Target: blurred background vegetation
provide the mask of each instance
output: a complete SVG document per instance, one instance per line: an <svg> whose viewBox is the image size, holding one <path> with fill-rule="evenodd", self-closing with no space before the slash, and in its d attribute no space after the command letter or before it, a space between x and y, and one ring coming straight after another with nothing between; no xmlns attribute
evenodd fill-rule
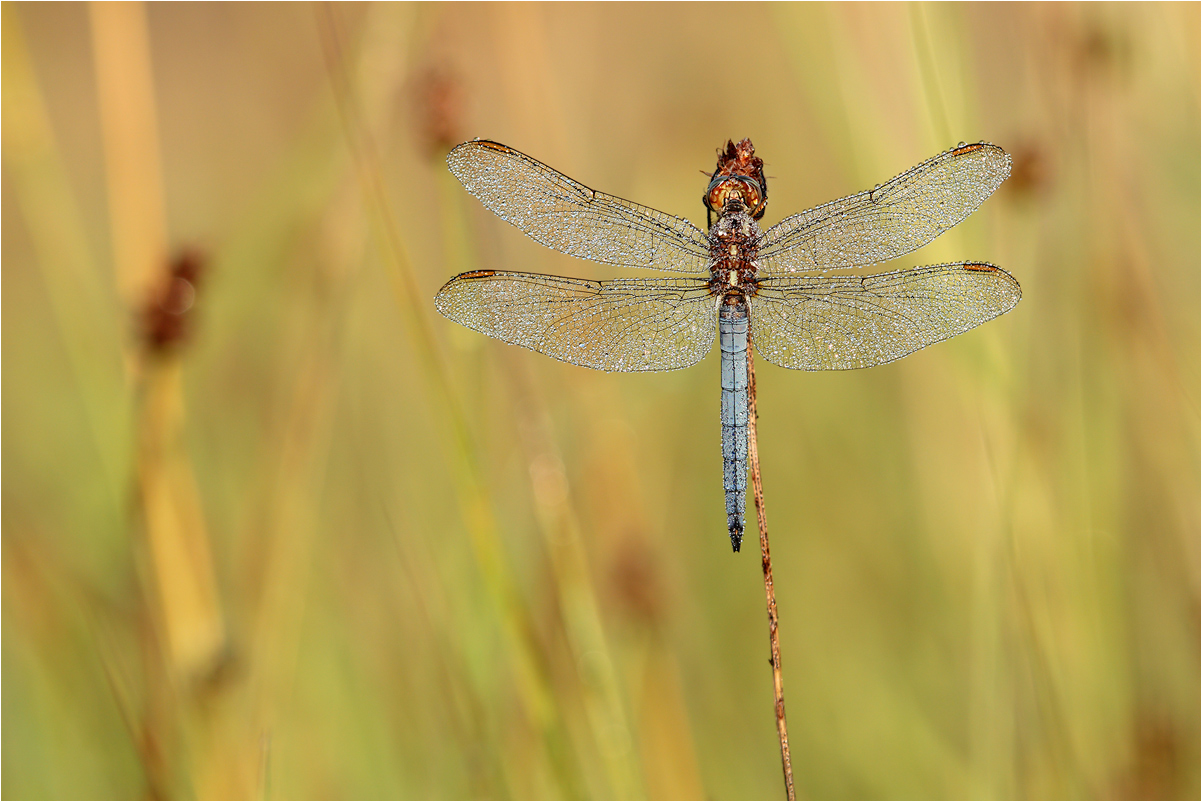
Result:
<svg viewBox="0 0 1202 802"><path fill-rule="evenodd" d="M1014 154L1014 175L971 219L894 267L978 258L1002 265L1023 283L1023 303L983 328L876 370L823 374L759 370L762 458L780 611L786 696L798 793L818 797L1199 797L1199 6L1195 4L1013 5L107 5L3 4L3 796L8 797L779 797L782 792L759 558L729 552L720 489L717 356L676 374L611 375L569 366L461 329L437 316L430 299L447 277L472 268L506 268L603 278L615 271L543 250L481 208L445 171L446 149L476 135L508 143L592 186L703 223L704 175L726 138L752 137L772 179L767 222L879 183L960 140L993 140Z"/></svg>

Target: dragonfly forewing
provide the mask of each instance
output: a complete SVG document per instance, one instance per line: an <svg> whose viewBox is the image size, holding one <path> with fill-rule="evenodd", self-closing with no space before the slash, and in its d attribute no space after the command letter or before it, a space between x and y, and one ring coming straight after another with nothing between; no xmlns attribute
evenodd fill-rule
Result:
<svg viewBox="0 0 1202 802"><path fill-rule="evenodd" d="M456 146L447 157L448 166L457 179L490 210L543 245L566 254L608 264L698 274L707 272L709 254L703 232L688 221L590 188L509 147L486 140L476 140Z"/></svg>
<svg viewBox="0 0 1202 802"><path fill-rule="evenodd" d="M866 276L779 277L761 280L758 292L749 300L756 352L778 366L812 371L855 369L888 363L929 345L963 333L1012 309L1022 297L1018 282L1003 269L984 263L967 262L932 266Z"/></svg>
<svg viewBox="0 0 1202 802"><path fill-rule="evenodd" d="M877 263L897 258L928 243L972 213L1010 175L1011 157L993 144L979 143L947 150L873 189L825 204L782 220L764 233L759 250L759 275L768 276L846 268Z"/></svg>
<svg viewBox="0 0 1202 802"><path fill-rule="evenodd" d="M457 276L447 283L434 298L438 310L450 319L489 336L542 353L565 362L601 370L628 372L672 370L692 366L707 355L715 338L716 304L703 280L683 278L621 279L598 281L516 272L475 271Z"/></svg>

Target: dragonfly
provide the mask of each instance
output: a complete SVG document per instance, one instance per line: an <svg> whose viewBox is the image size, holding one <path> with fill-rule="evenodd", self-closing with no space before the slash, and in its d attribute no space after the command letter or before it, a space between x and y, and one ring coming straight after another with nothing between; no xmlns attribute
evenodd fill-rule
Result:
<svg viewBox="0 0 1202 802"><path fill-rule="evenodd" d="M975 211L1011 173L1010 155L992 143L959 144L868 190L797 213L761 231L768 195L763 161L748 138L719 147L717 164L702 198L708 219L705 232L687 220L591 188L506 145L479 138L456 146L446 158L450 171L484 206L537 242L565 254L604 264L665 271L675 276L594 280L521 272L475 270L453 277L435 296L435 306L447 318L483 334L576 365L607 371L669 371L693 366L709 354L716 336L720 352L723 483L728 532L734 552L739 552L744 530L747 460L749 347L776 366L809 371L858 369L885 364L969 330L1012 309L1022 297L1019 283L999 266L972 260L866 275L827 275L832 271L872 265L900 257L928 243Z"/></svg>

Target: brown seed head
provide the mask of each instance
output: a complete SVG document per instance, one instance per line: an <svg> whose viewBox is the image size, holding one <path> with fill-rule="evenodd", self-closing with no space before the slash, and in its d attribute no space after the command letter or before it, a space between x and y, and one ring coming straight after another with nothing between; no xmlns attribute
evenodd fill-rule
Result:
<svg viewBox="0 0 1202 802"><path fill-rule="evenodd" d="M190 312L195 302L197 287L204 268L204 260L197 251L185 250L178 254L168 265L151 291L141 311L141 327L144 344L148 351L159 353L166 352L185 340L191 329Z"/></svg>
<svg viewBox="0 0 1202 802"><path fill-rule="evenodd" d="M729 139L724 149L720 147L717 151L718 159L715 175L739 175L751 177L763 184L763 160L755 156L754 146L750 139L744 139L736 144Z"/></svg>
<svg viewBox="0 0 1202 802"><path fill-rule="evenodd" d="M415 89L416 121L427 151L432 154L443 155L463 139L461 128L464 114L464 89L462 79L447 68L436 66L423 72Z"/></svg>

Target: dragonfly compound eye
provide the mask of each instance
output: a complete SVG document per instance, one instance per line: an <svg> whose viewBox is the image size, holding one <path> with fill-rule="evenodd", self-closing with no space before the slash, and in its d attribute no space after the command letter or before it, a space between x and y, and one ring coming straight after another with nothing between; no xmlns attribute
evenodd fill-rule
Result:
<svg viewBox="0 0 1202 802"><path fill-rule="evenodd" d="M753 179L742 176L715 176L711 182L705 198L707 206L714 211L721 211L731 199L738 198L755 217L762 212L763 202L763 194L757 182Z"/></svg>

